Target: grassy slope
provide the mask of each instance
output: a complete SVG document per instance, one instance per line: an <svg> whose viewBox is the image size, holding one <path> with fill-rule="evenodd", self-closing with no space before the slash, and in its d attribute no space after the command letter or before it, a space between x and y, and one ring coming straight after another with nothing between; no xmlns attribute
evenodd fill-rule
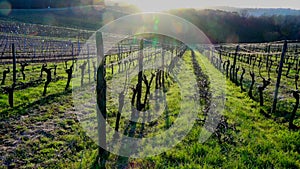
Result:
<svg viewBox="0 0 300 169"><path fill-rule="evenodd" d="M49 168L58 167L62 168L67 164L71 163L70 168L74 167L74 162L79 160L83 154L82 150L93 147L96 148L89 138L84 133L78 122L76 114L73 108L72 94L71 91L63 91L66 84L66 74L64 68L64 63L59 63L57 69L57 77L62 77L62 79L50 83L47 92L47 96L42 96L44 82L35 87L30 87L23 90L16 91L14 96L15 100L15 108L9 108L7 101L7 94L1 94L0 101L1 112L0 121L0 168L7 166L18 168L49 167ZM24 81L18 76L18 81L27 82L31 78L35 78L39 77L41 64L26 67L25 73L28 78ZM7 81L7 85L12 83L9 74ZM45 72L42 78L46 78ZM49 63L48 67L53 67ZM35 71L31 71L34 66ZM86 80L88 80L86 75Z"/></svg>
<svg viewBox="0 0 300 169"><path fill-rule="evenodd" d="M116 163L117 157L111 156L107 164L107 168L113 168L117 166L126 166L130 168L214 168L218 167L225 168L300 168L300 154L299 132L289 131L286 126L277 123L271 119L267 119L259 113L259 104L250 99L246 93L241 93L239 88L229 81L226 81L226 107L223 115L225 116L231 128L227 130L223 133L223 137L232 137L231 141L227 141L219 142L215 134L207 141L202 144L198 142L199 133L202 129L200 125L196 125L185 139L179 144L170 150L160 155L143 159L129 159L128 164L120 164ZM85 165L90 164L97 151L93 150L91 155L84 156ZM216 69L206 65L206 72L218 73ZM191 63L191 61L187 53L184 60ZM216 84L219 80L213 80ZM204 67L202 62L202 67Z"/></svg>
<svg viewBox="0 0 300 169"><path fill-rule="evenodd" d="M277 112L271 115L277 118L275 119L281 123L287 123L290 117L290 113L293 109L295 104L295 99L292 95L291 91L295 89L295 82L294 78L296 71L291 68L289 75L293 78L288 78L285 76L287 69L286 64L283 68L279 91L278 95ZM276 71L276 67L272 66L270 73L271 83L263 92L264 96L264 108L266 112L271 113L271 109L273 102L273 97L277 78L278 74ZM251 83L250 69L248 64L238 61L237 65L246 69L246 72L244 76L244 80L243 84L246 91L248 91ZM259 101L259 95L258 90L256 86L263 85L262 80L259 76L259 69L257 66L252 70L255 74L255 80L256 80L253 91L253 95L256 100ZM264 78L268 79L268 74L265 68L264 63L261 70L261 74ZM294 120L294 124L298 126L300 121L297 117L300 111L298 108L296 115L296 119ZM233 60L234 59L229 58L232 64ZM223 60L224 58L228 59L228 57L223 56ZM241 73L241 68L239 71L239 76Z"/></svg>
<svg viewBox="0 0 300 169"><path fill-rule="evenodd" d="M156 168L200 168L213 168L217 167L228 168L300 168L300 144L299 140L300 138L299 131L297 132L289 131L286 126L284 126L275 122L271 119L267 119L259 113L259 104L251 100L246 93L240 93L240 88L229 81L226 81L226 87L227 91L226 98L226 106L224 116L228 118L229 124L235 126L235 130L228 130L226 133L233 136L233 143L224 142L220 144L215 137L211 137L208 141L203 144L197 143L197 137L199 134L199 127L195 127L184 141L170 151L155 157L148 158L147 160L136 160L138 161L136 166L140 166L142 168L150 165ZM217 71L211 67L207 67L207 71Z"/></svg>
<svg viewBox="0 0 300 169"><path fill-rule="evenodd" d="M288 131L286 126L276 123L271 119L267 119L259 113L259 104L248 98L247 93L240 93L240 88L228 81L226 83L227 94L226 97L226 108L224 114L227 118L230 126L235 126L235 129L228 129L223 136L233 136L233 142L219 142L215 136L211 137L208 141L202 144L198 143L198 137L201 129L200 125L195 126L187 137L179 144L169 151L158 156L152 157L145 159L129 159L128 164L124 164L132 167L141 168L151 167L160 168L199 168L200 166L204 168L213 168L217 167L228 168L270 168L274 167L279 168L300 168L300 154L299 132ZM9 119L2 119L1 124L10 130L6 134L4 139L17 140L19 141L13 145L14 151L10 151L9 156L1 160L13 163L19 160L25 162L23 166L29 168L36 167L87 168L92 165L96 156L96 146L84 133L77 121L75 113L72 109L72 95L67 92L61 95L46 97L41 103L31 106L24 107L25 115L16 117ZM111 155L107 165L109 169L116 165L117 157ZM217 73L215 69L206 65L206 71ZM188 63L191 59L187 53L184 57ZM18 113L22 109L15 109L11 114ZM9 148L5 150L9 153ZM4 127L0 130L4 131Z"/></svg>

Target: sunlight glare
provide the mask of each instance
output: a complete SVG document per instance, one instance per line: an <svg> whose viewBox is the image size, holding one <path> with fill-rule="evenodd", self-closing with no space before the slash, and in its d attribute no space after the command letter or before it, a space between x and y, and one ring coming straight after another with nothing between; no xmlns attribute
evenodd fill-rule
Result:
<svg viewBox="0 0 300 169"><path fill-rule="evenodd" d="M278 0L266 0L262 1L258 0L243 0L245 1L237 0L209 0L211 1L203 0L112 0L112 2L118 3L122 4L133 5L137 6L141 11L146 12L157 12L181 8L198 8L200 9L221 6L231 7L246 8L283 8L300 9L300 3L296 0L292 0L286 1Z"/></svg>

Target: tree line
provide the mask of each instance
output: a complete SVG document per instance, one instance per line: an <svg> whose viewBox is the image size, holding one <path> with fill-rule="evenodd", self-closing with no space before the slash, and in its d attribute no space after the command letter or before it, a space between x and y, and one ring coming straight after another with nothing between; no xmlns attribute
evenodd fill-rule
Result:
<svg viewBox="0 0 300 169"><path fill-rule="evenodd" d="M196 25L199 28L206 34L213 43L220 43L265 42L285 40L295 40L300 39L300 15L284 15L260 16L258 17L250 15L246 13L228 12L219 10L213 10L209 9L205 10L187 9L168 10L169 13L176 15L185 19ZM122 13L127 7L115 6L113 7L119 10L109 10L111 7L101 11L90 12L85 14L80 13L79 17L77 13L70 13L66 10L66 17L60 20L58 16L55 24L58 26L64 25L70 27L76 25L76 28L98 30L99 25L95 25L95 21L99 21L99 16L105 15L112 16L111 18L116 19L128 14L126 12ZM90 5L103 2L103 0L86 0L82 2L79 0L67 0L63 1L57 0L9 0L11 3L13 8L47 8L49 5L51 8L64 7L69 7L81 5ZM10 13L11 17L23 22L28 22L28 17L22 18L16 10ZM48 13L38 13L39 18L34 18L34 22L43 23ZM33 15L32 11L26 13L26 11L22 11L22 15ZM137 9L133 8L129 11L132 13L137 12ZM74 18L79 18L79 22L74 22ZM56 15L55 11L50 14ZM109 22L108 18L104 19ZM61 11L58 15L62 15ZM73 19L69 19L70 16ZM77 24L83 22L83 24Z"/></svg>
<svg viewBox="0 0 300 169"><path fill-rule="evenodd" d="M206 10L184 9L179 10L171 10L170 13L176 15L185 19L191 22L201 29L210 39L214 43L224 43L259 42L266 42L283 40L287 39L294 40L300 39L300 16L284 15L262 16L259 17L243 15L236 12L227 12L219 10Z"/></svg>
<svg viewBox="0 0 300 169"><path fill-rule="evenodd" d="M105 2L102 0L83 0L85 1L77 0L8 0L8 1L11 5L13 9L34 9L49 8L47 7L54 8L61 8L78 6L85 5L101 5Z"/></svg>

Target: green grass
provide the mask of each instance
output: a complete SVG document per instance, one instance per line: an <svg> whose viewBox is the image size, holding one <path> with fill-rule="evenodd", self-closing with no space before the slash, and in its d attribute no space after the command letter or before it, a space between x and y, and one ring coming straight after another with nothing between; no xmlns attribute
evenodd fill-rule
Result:
<svg viewBox="0 0 300 169"><path fill-rule="evenodd" d="M199 134L202 128L201 125L197 124L183 141L170 150L160 155L143 159L129 159L128 165L122 164L131 168L219 168L300 168L299 141L299 131L289 131L286 126L276 123L274 120L265 118L260 112L259 104L248 97L246 93L241 93L239 87L227 80L225 81L226 92L226 105L223 114L226 117L229 124L234 129L228 129L223 136L231 136L234 142L224 142L220 143L214 134L211 138L202 144L198 142ZM211 66L203 65L202 61L202 66L208 74L218 71ZM121 165L110 161L115 158L112 155L107 164L107 168L113 168L117 165ZM211 79L215 83L219 83L221 79ZM187 63L190 59L186 58Z"/></svg>
<svg viewBox="0 0 300 169"><path fill-rule="evenodd" d="M222 75L214 68L206 63L209 61L204 58L200 59L199 53L196 53L198 62L203 70L210 78L210 90L219 91L218 83L224 83L226 94L225 109L222 114L226 118L229 128L221 134L221 143L218 138L214 133L205 143L199 143L199 137L203 123L197 122L184 140L174 147L162 154L144 159L120 159L117 155L110 154L106 164L107 168L114 168L118 166L133 168L300 168L300 135L299 131L289 131L286 125L278 123L272 119L267 118L261 114L259 104L248 97L246 93L241 93L239 87L227 80L223 81ZM65 84L65 80L60 80L50 85L49 92L46 97L41 97L42 86L27 89L19 93L16 98L21 105L13 109L6 108L1 111L10 111L9 119L5 118L1 118L1 123L9 126L10 131L0 137L1 141L9 139L13 142L17 137L22 141L16 148L13 153L8 153L5 158L6 163L10 160L12 167L17 159L26 163L21 166L14 166L18 168L89 168L98 167L95 161L97 154L97 146L86 134L78 122L73 107L74 105L71 92L63 92ZM180 92L178 85L170 80L167 92L167 101L169 105L169 113L170 123L176 119L178 112L178 107ZM167 129L166 124L165 113L158 120L157 125L153 128L148 129L144 131L146 137L156 134ZM117 103L116 98L110 98L107 103L115 103L108 106L109 117L108 121L112 126L114 125ZM189 51L184 54L184 60L187 64L188 70L192 72L192 64ZM121 120L121 128L126 127L127 123L125 120ZM45 127L38 130L38 124L48 125L51 127ZM30 94L40 96L36 99L30 98ZM5 103L6 99L2 94L0 101ZM36 132L31 137L23 133ZM22 105L27 96L29 104ZM53 123L57 127L48 131L45 129L51 129ZM203 118L202 112L199 110L199 118ZM230 141L224 141L226 138L231 138ZM141 126L137 125L137 131ZM92 108L87 111L94 111ZM63 70L59 71L62 75ZM87 94L82 97L90 96ZM84 80L87 81L87 75ZM189 77L185 77L187 81Z"/></svg>
<svg viewBox="0 0 300 169"><path fill-rule="evenodd" d="M208 141L202 144L196 141L199 134L200 128L196 126L194 128L184 141L179 144L171 150L165 153L155 157L148 158L145 160L135 160L141 168L147 167L149 164L154 168L240 168L300 168L300 163L299 138L299 132L289 131L286 126L276 123L271 119L267 119L259 113L259 105L248 97L246 93L241 93L239 88L227 80L226 83L226 106L224 116L228 118L230 125L235 126L236 130L228 131L233 135L234 144L224 143L218 143L215 137L211 137ZM207 71L216 71L207 67L206 65Z"/></svg>
<svg viewBox="0 0 300 169"><path fill-rule="evenodd" d="M286 62L283 66L281 79L278 96L278 100L276 112L271 115L279 121L277 122L285 123L288 121L295 104L295 99L292 95L291 91L296 89L295 86L295 81L294 76L298 73L293 69L296 67L292 66L288 77L285 76L288 69L288 65ZM238 74L240 76L242 72L241 68L244 67L246 71L244 77L243 83L244 89L248 92L251 82L250 70L255 73L255 82L253 90L253 95L255 99L259 102L259 94L257 86L262 85L262 80L259 76L258 60L256 64L252 70L252 65L250 66L246 63L237 60L237 64L240 68ZM275 61L275 56L270 56L274 62L271 69L270 73L271 83L263 92L264 98L264 107L262 107L267 113L271 113L271 110L273 102L275 87L278 75L276 71L276 67L279 63L280 59ZM261 76L268 80L268 73L266 69L265 56L257 55L260 59L261 57L262 61ZM233 57L222 56L222 60L225 61L230 60L231 66L233 62ZM294 119L294 125L299 125L299 118ZM298 109L296 115L297 118L300 112L300 109ZM289 55L293 55L291 52Z"/></svg>

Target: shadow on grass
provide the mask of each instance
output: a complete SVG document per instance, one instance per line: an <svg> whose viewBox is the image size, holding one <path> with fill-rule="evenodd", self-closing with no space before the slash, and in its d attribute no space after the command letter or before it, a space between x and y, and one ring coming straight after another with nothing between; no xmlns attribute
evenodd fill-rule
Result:
<svg viewBox="0 0 300 169"><path fill-rule="evenodd" d="M265 109L261 108L260 109L260 115L261 113L264 117L269 118L271 118L271 115L268 113L266 113L271 111L266 111Z"/></svg>
<svg viewBox="0 0 300 169"><path fill-rule="evenodd" d="M31 103L25 104L25 105L23 104L16 106L13 108L9 108L2 111L0 115L0 119L3 120L13 116L17 118L22 115L27 115L28 113L27 109L28 110L30 108L37 108L38 106L42 106L56 102L61 101L61 96L68 95L72 93L72 90L68 90L66 91L65 91L49 95L45 97L40 98L40 99L35 101Z"/></svg>
<svg viewBox="0 0 300 169"><path fill-rule="evenodd" d="M276 108L277 106L277 108L276 112L272 114L272 109L271 111L272 103L273 103L271 99L271 103L260 108L260 114L261 114L266 118L272 118L278 123L288 123L291 117L292 111L292 109L286 106L292 104L293 104L294 107L294 103L288 102L278 102ZM259 99L256 99L258 94L259 93L255 90L253 90L253 96L251 99L256 102L259 102ZM245 80L244 86L249 90L248 87L249 88L251 81L247 81ZM296 126L292 129L294 130L298 130L300 127ZM296 118L294 119L300 118L296 116Z"/></svg>
<svg viewBox="0 0 300 169"><path fill-rule="evenodd" d="M128 136L129 137L134 137L136 130L137 124L136 120L137 121L139 117L139 113L136 109L132 109L131 117L132 121L130 121L123 134ZM129 157L119 156L118 156L116 168L123 169L123 168L127 168L129 161ZM121 152L122 150L121 151L122 146L121 145L120 150ZM128 149L128 151L131 151L131 149ZM129 152L130 155L133 152ZM136 146L137 145L133 145L131 146ZM121 140L123 139L121 138L120 138ZM131 147L133 148L135 147ZM122 141L121 142L122 144Z"/></svg>

